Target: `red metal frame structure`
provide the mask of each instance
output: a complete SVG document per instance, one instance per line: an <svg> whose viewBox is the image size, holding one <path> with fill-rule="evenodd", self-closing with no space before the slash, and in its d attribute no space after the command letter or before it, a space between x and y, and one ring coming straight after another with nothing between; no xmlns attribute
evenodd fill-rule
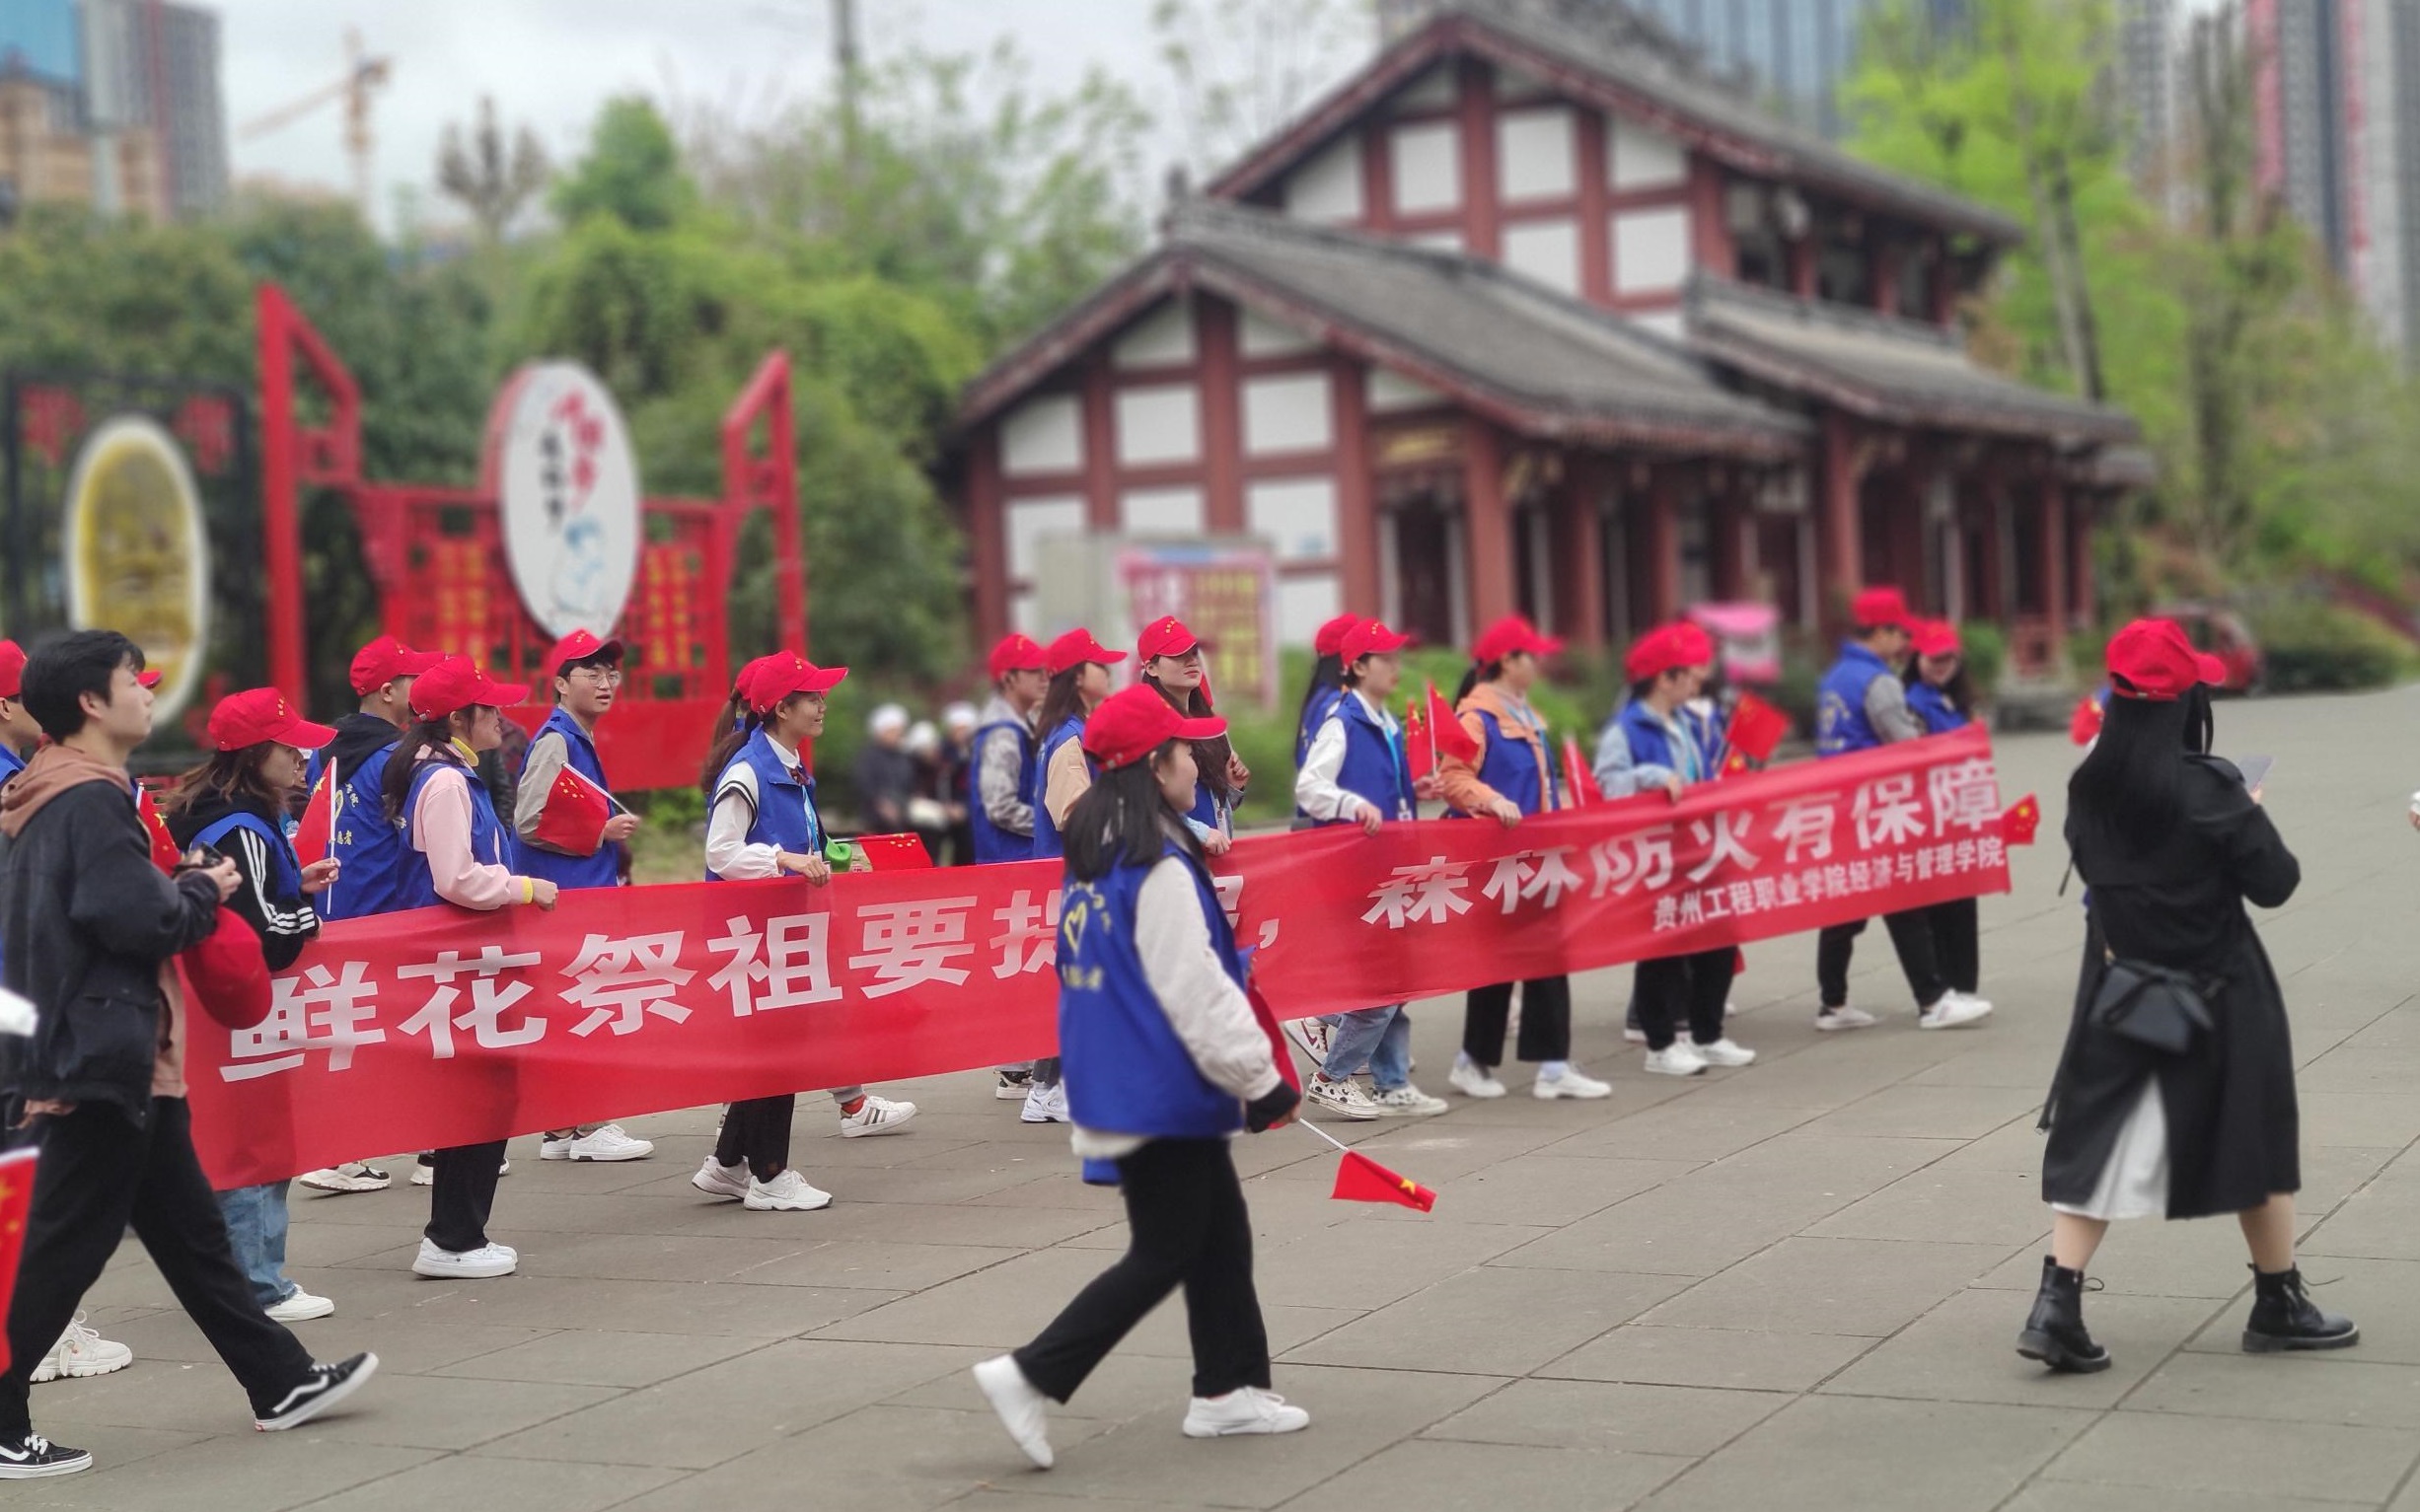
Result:
<svg viewBox="0 0 2420 1512"><path fill-rule="evenodd" d="M307 700L299 493L304 484L339 490L353 513L386 630L420 648L469 653L489 667L536 682L535 701L507 712L532 730L547 717L548 690L537 666L551 640L521 606L505 564L498 500L490 490L375 482L361 476L360 394L349 373L281 288L263 283L257 292L269 671L272 682L298 701ZM740 530L759 507L772 512L778 619L783 646L804 653L806 600L787 357L770 352L722 418L723 490L720 500L650 498L642 501L642 541L637 579L618 630L631 648L623 710L599 727L600 754L620 786L632 790L686 785L695 779L712 720L731 684L727 609ZM297 411L297 359L326 407L323 421L307 424Z"/></svg>

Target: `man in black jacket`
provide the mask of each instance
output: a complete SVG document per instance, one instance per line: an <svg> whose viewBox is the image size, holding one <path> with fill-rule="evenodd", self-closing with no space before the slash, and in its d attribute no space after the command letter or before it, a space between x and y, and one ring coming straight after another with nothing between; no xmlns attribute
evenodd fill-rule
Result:
<svg viewBox="0 0 2420 1512"><path fill-rule="evenodd" d="M77 631L37 649L23 675L24 703L51 741L0 797L0 939L6 939L4 985L32 1000L40 1017L31 1037L0 1036L0 1128L32 1133L41 1144L19 1277L8 1320L11 1364L0 1376L0 1480L69 1474L91 1468L91 1454L50 1444L31 1428L29 1378L131 1225L180 1301L247 1391L259 1429L288 1429L319 1415L365 1383L378 1364L368 1353L320 1366L288 1331L261 1313L231 1252L223 1217L194 1152L182 1073L183 1022L172 958L209 933L238 879L232 863L183 867L172 881L153 864L125 761L151 733L152 700L139 648L115 631Z"/></svg>

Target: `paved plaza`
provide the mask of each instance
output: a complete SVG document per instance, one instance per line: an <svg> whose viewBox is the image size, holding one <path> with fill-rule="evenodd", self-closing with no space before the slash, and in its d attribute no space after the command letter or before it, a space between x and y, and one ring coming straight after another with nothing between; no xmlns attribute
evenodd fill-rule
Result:
<svg viewBox="0 0 2420 1512"><path fill-rule="evenodd" d="M385 1369L351 1411L287 1435L253 1434L241 1395L131 1242L90 1302L94 1322L138 1353L131 1370L35 1390L37 1428L99 1456L96 1474L9 1488L8 1508L172 1509L802 1509L1108 1512L1204 1506L1570 1509L2170 1509L2420 1507L2420 840L2405 821L2420 691L2223 704L2220 749L2278 756L2268 803L2306 869L2301 894L2263 926L2293 1012L2305 1116L2305 1271L2365 1330L2360 1348L2311 1358L2249 1358L2237 1349L2250 1280L2232 1221L2117 1226L2087 1315L2116 1365L2096 1377L2050 1378L2012 1350L2046 1246L2035 1115L2068 1016L2081 931L2076 895L2058 898L2067 740L2015 736L2000 747L2006 796L2042 794L2043 844L2018 854L2016 894L1984 903L1986 1027L1920 1034L1880 929L1861 942L1859 994L1884 1025L1837 1038L1812 1032L1812 938L1752 946L1734 1033L1765 1058L1686 1083L1647 1077L1619 1037L1626 969L1578 982L1579 1059L1617 1092L1589 1106L1513 1097L1409 1124L1325 1125L1442 1193L1433 1216L1329 1201L1334 1153L1301 1129L1242 1141L1280 1388L1315 1417L1292 1438L1191 1442L1178 1434L1189 1380L1181 1309L1163 1308L1054 1420L1059 1469L1027 1470L969 1381L967 1366L1028 1336L1124 1244L1115 1193L1080 1186L1061 1128L1027 1127L973 1074L887 1089L924 1109L903 1137L843 1142L825 1101L801 1102L798 1164L840 1200L820 1214L753 1214L687 1187L711 1138L713 1109L628 1120L659 1152L638 1165L540 1165L534 1140L515 1141L492 1231L524 1254L520 1275L482 1282L422 1281L407 1272L428 1196L402 1184L382 1195L294 1195L293 1275L340 1311L298 1332L323 1358L374 1348ZM1419 1010L1420 1080L1440 1093L1460 1025L1458 1000Z"/></svg>

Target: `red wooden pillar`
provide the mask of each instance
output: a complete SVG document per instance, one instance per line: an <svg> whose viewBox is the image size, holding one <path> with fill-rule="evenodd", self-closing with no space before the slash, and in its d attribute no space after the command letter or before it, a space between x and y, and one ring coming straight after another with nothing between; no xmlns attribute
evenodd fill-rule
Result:
<svg viewBox="0 0 2420 1512"><path fill-rule="evenodd" d="M1917 608L1928 610L1938 605L1938 596L1929 581L1930 573L1925 546L1924 491L1921 470L1912 463L1900 468L1888 492L1892 534L1890 555L1893 577Z"/></svg>
<svg viewBox="0 0 2420 1512"><path fill-rule="evenodd" d="M1474 255L1494 262L1502 257L1501 223L1498 198L1498 170L1493 67L1480 59L1465 57L1459 61L1457 107L1464 250Z"/></svg>
<svg viewBox="0 0 2420 1512"><path fill-rule="evenodd" d="M1844 621L1849 600L1858 592L1863 582L1862 482L1863 466L1859 457L1855 427L1844 413L1835 408L1824 411L1821 450L1818 550L1818 574L1823 590L1819 602L1821 619L1829 626Z"/></svg>
<svg viewBox="0 0 2420 1512"><path fill-rule="evenodd" d="M1503 446L1498 432L1483 418L1466 414L1463 419L1465 559L1468 578L1468 603L1474 636L1499 619L1514 612L1515 583L1512 559L1509 510L1503 486Z"/></svg>
<svg viewBox="0 0 2420 1512"><path fill-rule="evenodd" d="M2038 549L2042 584L2044 617L2047 624L2053 669L2064 668L2063 645L2068 627L2067 620L2069 558L2067 548L2067 504L2063 482L2053 466L2042 480L2042 494L2038 512L2039 528Z"/></svg>
<svg viewBox="0 0 2420 1512"><path fill-rule="evenodd" d="M1813 299L1817 297L1819 286L1814 230L1810 227L1807 232L1788 245L1788 258L1791 289L1796 296L1802 299Z"/></svg>
<svg viewBox="0 0 2420 1512"><path fill-rule="evenodd" d="M1724 278L1736 278L1736 252L1725 212L1723 172L1713 160L1701 154L1692 154L1689 160L1689 206L1691 218L1691 239L1698 269Z"/></svg>
<svg viewBox="0 0 2420 1512"><path fill-rule="evenodd" d="M1344 609L1357 612L1377 611L1380 597L1379 544L1367 432L1365 378L1362 366L1343 356L1331 358L1329 387L1332 408L1340 588Z"/></svg>
<svg viewBox="0 0 2420 1512"><path fill-rule="evenodd" d="M1900 241L1885 229L1877 228L1870 238L1870 272L1871 305L1876 312L1888 316L1898 315L1897 289L1903 250Z"/></svg>
<svg viewBox="0 0 2420 1512"><path fill-rule="evenodd" d="M1950 246L1945 236L1938 236L1933 240L1928 293L1931 303L1931 314L1934 323L1946 326L1955 319L1956 293L1950 258Z"/></svg>
<svg viewBox="0 0 2420 1512"><path fill-rule="evenodd" d="M1595 651L1604 645L1603 521L1600 510L1604 489L1604 471L1595 453L1575 453L1568 456L1565 480L1554 502L1556 598L1560 623L1555 631L1577 649Z"/></svg>
<svg viewBox="0 0 2420 1512"><path fill-rule="evenodd" d="M1363 192L1363 226L1370 231L1382 233L1392 229L1395 220L1391 147L1392 129L1381 113L1370 118L1360 132L1359 145Z"/></svg>
<svg viewBox="0 0 2420 1512"><path fill-rule="evenodd" d="M2094 494L2085 493L2073 501L2069 537L2072 562L2071 624L2079 630L2090 630L2097 624L2096 587L2093 570L2092 533L2099 500Z"/></svg>
<svg viewBox="0 0 2420 1512"><path fill-rule="evenodd" d="M1734 476L1710 501L1710 534L1713 559L1712 584L1715 597L1722 601L1738 601L1748 596L1747 569L1748 549L1745 536L1750 514Z"/></svg>
<svg viewBox="0 0 2420 1512"><path fill-rule="evenodd" d="M1199 354L1206 523L1212 534L1242 534L1246 525L1241 476L1243 440L1240 428L1238 311L1230 302L1197 294L1196 311Z"/></svg>
<svg viewBox="0 0 2420 1512"><path fill-rule="evenodd" d="M1581 298L1601 306L1611 306L1614 288L1610 233L1609 190L1609 167L1606 149L1606 117L1598 110L1583 108L1575 112L1577 136L1576 157L1578 227L1577 232Z"/></svg>
<svg viewBox="0 0 2420 1512"><path fill-rule="evenodd" d="M2003 484L1987 475L1984 481L1981 514L1981 573L1984 591L1981 603L1974 608L1974 615L2005 624L2014 617L2014 591L2007 549L2008 504Z"/></svg>
<svg viewBox="0 0 2420 1512"><path fill-rule="evenodd" d="M1000 465L998 426L996 419L984 423L971 440L967 466L965 496L974 577L973 591L978 638L987 644L1006 633L1008 627L1005 497Z"/></svg>
<svg viewBox="0 0 2420 1512"><path fill-rule="evenodd" d="M1087 524L1094 531L1115 532L1121 523L1116 484L1116 432L1114 398L1106 349L1093 352L1085 361L1082 375L1083 464Z"/></svg>
<svg viewBox="0 0 2420 1512"><path fill-rule="evenodd" d="M1644 544L1648 560L1647 582L1650 624L1661 624L1676 618L1680 612L1681 584L1678 478L1675 468L1663 466L1654 469L1646 498Z"/></svg>

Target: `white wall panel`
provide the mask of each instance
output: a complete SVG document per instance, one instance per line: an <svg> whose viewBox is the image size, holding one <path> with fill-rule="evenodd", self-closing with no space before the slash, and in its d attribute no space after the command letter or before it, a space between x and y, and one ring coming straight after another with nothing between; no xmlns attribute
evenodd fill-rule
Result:
<svg viewBox="0 0 2420 1512"><path fill-rule="evenodd" d="M1452 67L1441 65L1430 69L1394 97L1394 107L1400 110L1418 110L1450 108L1457 99L1457 84Z"/></svg>
<svg viewBox="0 0 2420 1512"><path fill-rule="evenodd" d="M1272 540L1282 561L1322 560L1339 556L1336 485L1332 476L1262 480L1249 485L1246 492L1246 517L1248 532Z"/></svg>
<svg viewBox="0 0 2420 1512"><path fill-rule="evenodd" d="M1244 449L1249 456L1325 449L1332 443L1330 380L1325 372L1253 378L1242 384L1242 426Z"/></svg>
<svg viewBox="0 0 2420 1512"><path fill-rule="evenodd" d="M1170 300L1132 325L1113 347L1113 364L1119 368L1147 367L1191 362L1197 349L1192 304L1187 299Z"/></svg>
<svg viewBox="0 0 2420 1512"><path fill-rule="evenodd" d="M1240 352L1247 357L1269 357L1299 354L1320 349L1316 341L1292 328L1246 310L1242 315L1239 333Z"/></svg>
<svg viewBox="0 0 2420 1512"><path fill-rule="evenodd" d="M1503 241L1505 266L1563 293L1577 295L1580 288L1577 227L1569 220L1515 223L1503 228Z"/></svg>
<svg viewBox="0 0 2420 1512"><path fill-rule="evenodd" d="M1000 424L1003 473L1012 476L1075 470L1082 466L1083 434L1080 400L1075 395L1049 395L1030 397L1009 411Z"/></svg>
<svg viewBox="0 0 2420 1512"><path fill-rule="evenodd" d="M1121 499L1121 525L1126 532L1141 535L1198 536L1206 534L1205 497L1199 488L1181 487L1127 492Z"/></svg>
<svg viewBox="0 0 2420 1512"><path fill-rule="evenodd" d="M1438 391L1385 369L1372 367L1366 370L1366 407L1373 412L1399 411L1432 406L1446 401L1446 396Z"/></svg>
<svg viewBox="0 0 2420 1512"><path fill-rule="evenodd" d="M1319 626L1342 612L1342 594L1336 573L1316 573L1281 578L1278 585L1279 639L1283 646L1307 646L1313 643Z"/></svg>
<svg viewBox="0 0 2420 1512"><path fill-rule="evenodd" d="M1357 221L1364 214L1365 201L1359 133L1348 133L1305 162L1285 179L1283 191L1285 213L1292 217L1324 224Z"/></svg>
<svg viewBox="0 0 2420 1512"><path fill-rule="evenodd" d="M1051 536L1084 534L1088 514L1083 500L1077 496L1012 500L1006 505L1006 523L1008 573L1013 579L1030 580L1039 569L1041 540Z"/></svg>
<svg viewBox="0 0 2420 1512"><path fill-rule="evenodd" d="M1119 463L1130 466L1190 462L1200 457L1198 387L1189 383L1121 389L1114 397Z"/></svg>
<svg viewBox="0 0 2420 1512"><path fill-rule="evenodd" d="M1689 217L1686 208L1670 207L1619 213L1613 218L1614 285L1617 293L1648 293L1679 288L1689 269Z"/></svg>
<svg viewBox="0 0 2420 1512"><path fill-rule="evenodd" d="M1396 210L1407 213L1447 210L1460 206L1462 197L1459 157L1459 127L1453 120L1395 126L1389 137Z"/></svg>
<svg viewBox="0 0 2420 1512"><path fill-rule="evenodd" d="M1668 186L1686 181L1687 168L1685 151L1678 141L1640 123L1608 116L1605 123L1611 185L1617 190Z"/></svg>
<svg viewBox="0 0 2420 1512"><path fill-rule="evenodd" d="M1577 186L1574 116L1570 108L1561 107L1508 111L1497 117L1498 170L1502 195L1507 200L1570 196Z"/></svg>

